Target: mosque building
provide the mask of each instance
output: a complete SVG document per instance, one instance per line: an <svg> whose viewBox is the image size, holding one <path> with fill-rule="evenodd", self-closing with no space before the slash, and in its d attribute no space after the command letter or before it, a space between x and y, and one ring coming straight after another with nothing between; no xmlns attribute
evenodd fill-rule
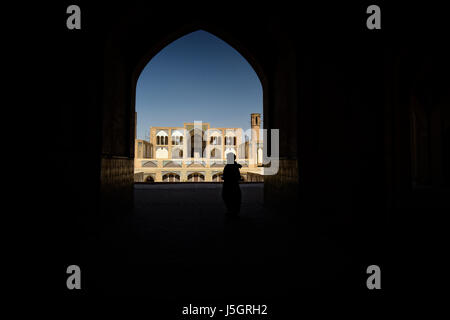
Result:
<svg viewBox="0 0 450 320"><path fill-rule="evenodd" d="M260 113L251 113L251 130L245 131L240 128L211 128L209 123L196 122L192 123L184 123L183 127L151 127L149 140L135 139L135 151L134 170L135 182L222 182L221 176L225 165L228 153L233 153L236 157L236 161L242 165L241 172L244 181L263 181L263 144L260 138L261 118Z"/></svg>

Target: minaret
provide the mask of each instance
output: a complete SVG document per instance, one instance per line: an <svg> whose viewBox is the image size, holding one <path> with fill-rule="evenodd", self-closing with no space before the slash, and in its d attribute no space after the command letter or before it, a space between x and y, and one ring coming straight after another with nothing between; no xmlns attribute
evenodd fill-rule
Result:
<svg viewBox="0 0 450 320"><path fill-rule="evenodd" d="M260 113L252 113L251 116L251 141L249 151L249 156L254 159L255 163L255 165L259 165L261 164L261 160L259 155L260 141L260 126L261 124Z"/></svg>
<svg viewBox="0 0 450 320"><path fill-rule="evenodd" d="M251 137L251 142L254 143L259 143L260 141L259 137L260 131L260 113L252 113L251 116L251 130L252 128Z"/></svg>

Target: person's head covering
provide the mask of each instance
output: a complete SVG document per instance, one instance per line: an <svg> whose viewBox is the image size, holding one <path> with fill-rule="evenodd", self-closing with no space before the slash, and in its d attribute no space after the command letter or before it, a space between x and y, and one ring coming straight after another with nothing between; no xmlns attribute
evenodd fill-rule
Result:
<svg viewBox="0 0 450 320"><path fill-rule="evenodd" d="M227 154L227 164L234 164L234 161L236 157L234 154L235 153L230 152L228 153Z"/></svg>

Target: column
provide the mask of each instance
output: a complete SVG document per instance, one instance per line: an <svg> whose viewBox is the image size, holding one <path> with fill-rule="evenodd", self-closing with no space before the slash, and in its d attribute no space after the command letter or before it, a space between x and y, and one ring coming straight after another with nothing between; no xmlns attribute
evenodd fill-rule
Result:
<svg viewBox="0 0 450 320"><path fill-rule="evenodd" d="M168 130L168 158L171 159L172 159L172 130L170 127Z"/></svg>
<svg viewBox="0 0 450 320"><path fill-rule="evenodd" d="M187 173L186 169L184 169L180 171L180 181L182 182L186 182L187 180Z"/></svg>

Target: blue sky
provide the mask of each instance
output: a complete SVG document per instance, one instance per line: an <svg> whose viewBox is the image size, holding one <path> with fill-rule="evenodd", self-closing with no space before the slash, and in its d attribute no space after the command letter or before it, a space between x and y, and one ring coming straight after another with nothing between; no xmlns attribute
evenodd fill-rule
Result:
<svg viewBox="0 0 450 320"><path fill-rule="evenodd" d="M136 109L138 118L137 129L137 138L145 139L151 126L182 126L184 122L202 121L210 123L212 127L236 127L246 129L250 128L250 113L262 113L262 87L257 75L245 58L228 44L211 34L201 30L189 34L173 42L167 46L151 59L142 72L138 80L136 91Z"/></svg>

